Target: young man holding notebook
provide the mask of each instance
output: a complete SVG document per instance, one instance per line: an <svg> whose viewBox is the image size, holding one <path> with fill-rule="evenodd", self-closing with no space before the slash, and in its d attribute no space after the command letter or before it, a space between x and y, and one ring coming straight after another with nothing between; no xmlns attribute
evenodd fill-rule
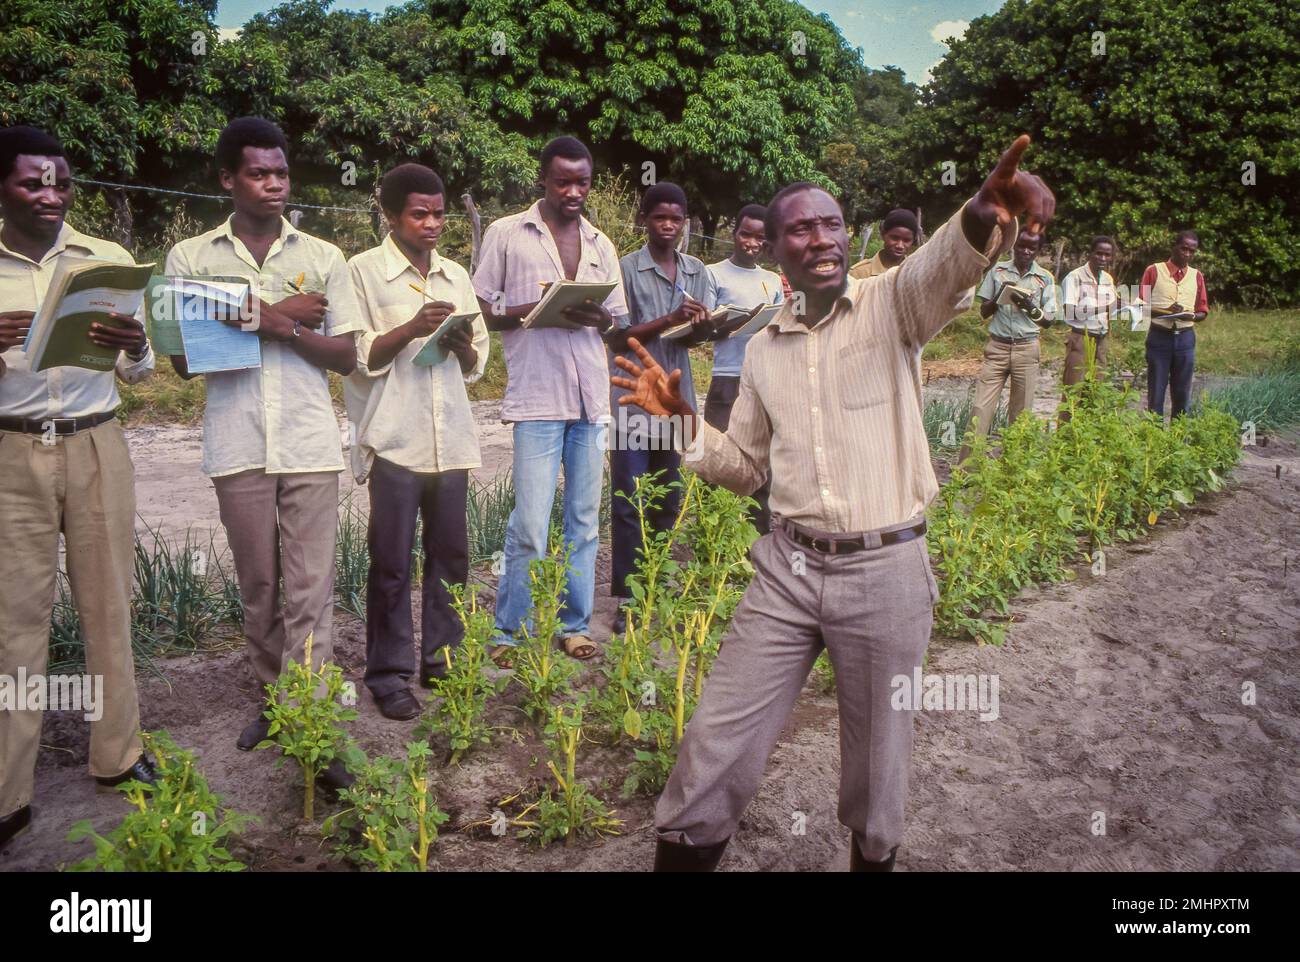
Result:
<svg viewBox="0 0 1300 962"><path fill-rule="evenodd" d="M1177 235L1168 261L1147 266L1140 283L1140 296L1151 305L1151 321L1146 340L1146 355L1148 366L1148 409L1163 417L1166 388L1172 403L1171 418L1181 415L1190 404L1195 353L1195 326L1208 316L1208 303L1204 275L1190 264L1199 249L1199 238L1194 231L1184 230Z"/></svg>
<svg viewBox="0 0 1300 962"><path fill-rule="evenodd" d="M766 207L751 203L739 211L734 232L732 257L707 266L717 285L717 303L744 306L781 303L784 299L781 276L758 266L758 258L764 249L766 238L764 224ZM706 422L721 431L727 430L732 408L738 395L741 370L750 335L729 337L714 344L712 376L705 401L704 416ZM759 506L751 512L751 519L760 534L767 533L770 525L770 512L768 506L769 482L765 482L752 496Z"/></svg>
<svg viewBox="0 0 1300 962"><path fill-rule="evenodd" d="M29 126L0 130L0 380L0 631L0 676L45 676L61 531L66 541L67 571L84 637L87 677L102 679L101 716L91 722L89 772L106 786L133 778L152 783L154 772L142 749L131 640L130 606L134 550L134 473L122 429L114 414L119 401L115 380L133 384L150 375L155 363L140 318L113 314L116 326L92 324L87 337L96 345L121 352L111 372L60 366L32 372L21 345L63 257L134 264L132 257L119 245L80 233L64 221L73 199L70 167L58 140ZM34 709L0 709L0 848L29 823L43 711Z"/></svg>
<svg viewBox="0 0 1300 962"><path fill-rule="evenodd" d="M628 337L637 338L665 369L683 369L681 392L694 411L698 406L690 370L689 346L705 339L714 331L708 316L718 303L714 277L700 260L675 249L689 217L686 195L678 185L660 181L642 195L637 221L647 232L646 244L622 258L620 264L628 313L609 334L610 372L616 373L615 357L634 357L627 345ZM614 422L611 447L611 594L620 599L613 628L618 635L626 628L626 603L632 594L628 582L643 546L640 519L632 499L639 476L660 471L659 484L671 485L678 480L681 457L674 447L672 423L633 405L620 405L618 399L627 392L617 386L611 388ZM680 491L673 487L646 519L652 532L668 529L680 509ZM682 338L663 338L664 331L689 323L692 331Z"/></svg>
<svg viewBox="0 0 1300 962"><path fill-rule="evenodd" d="M259 686L273 683L290 661L302 661L307 635L312 635L314 665L331 660L334 568L339 472L343 470L339 428L329 391L328 370L347 376L357 363L353 335L360 315L347 266L339 248L293 227L282 215L291 188L285 137L278 127L262 118L248 117L232 121L219 136L215 155L221 183L233 200L234 214L213 231L179 242L166 257L167 275L236 276L249 282L260 337L261 367L207 373L203 439L203 470L213 481L239 580L250 666ZM260 696L258 711L237 740L240 750L251 750L267 736L268 724ZM337 762L324 779L331 788L346 781L346 773ZM171 358L179 374L189 376L184 357Z"/></svg>
<svg viewBox="0 0 1300 962"><path fill-rule="evenodd" d="M430 688L432 678L446 674L445 646L457 647L464 631L446 586L465 584L468 574L466 507L469 471L481 464L477 432L465 386L483 375L489 352L489 338L467 271L435 250L446 220L445 187L436 172L410 162L391 169L380 183L380 201L390 232L381 244L350 259L349 267L360 311L356 371L346 380L345 397L352 428L351 463L357 483L369 482L370 497L366 683L384 717L405 721L420 714L420 705L408 687L416 670L411 602L411 558L418 518L422 518L423 578L419 683ZM442 332L449 318L472 316Z"/></svg>
<svg viewBox="0 0 1300 962"><path fill-rule="evenodd" d="M581 215L591 185L592 162L589 150L573 137L558 137L546 145L541 154L540 173L545 195L526 211L496 220L485 233L473 285L489 330L502 331L508 382L501 410L502 422L513 423L515 505L509 521L496 608L497 647L492 655L502 664L531 610L529 563L547 553L550 514L561 466L564 472L564 533L571 568L560 614L565 651L574 658L592 658L599 650L589 634L594 598L598 525L604 462L603 437L609 418L608 370L603 334L626 312L617 251L610 240ZM567 308L564 317L577 328L524 329L521 324L536 305L548 283L564 280L615 284L605 301Z"/></svg>

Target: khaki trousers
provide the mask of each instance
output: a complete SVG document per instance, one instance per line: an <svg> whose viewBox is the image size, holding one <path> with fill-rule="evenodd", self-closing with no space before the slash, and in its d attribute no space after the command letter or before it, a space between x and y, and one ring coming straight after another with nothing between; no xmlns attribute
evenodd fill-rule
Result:
<svg viewBox="0 0 1300 962"><path fill-rule="evenodd" d="M1035 338L1016 344L1007 344L991 339L986 344L981 371L977 379L975 401L972 413L972 427L978 434L986 436L989 432L1004 385L1010 379L1010 396L1006 423L1012 424L1031 403L1040 365L1041 347L1039 339ZM959 462L966 459L969 448L963 445L959 454Z"/></svg>
<svg viewBox="0 0 1300 962"><path fill-rule="evenodd" d="M316 668L332 658L333 599L338 501L338 474L334 472L270 474L258 469L213 479L240 587L249 665L260 684L273 684L291 660L302 662L307 634L313 634L313 663Z"/></svg>
<svg viewBox="0 0 1300 962"><path fill-rule="evenodd" d="M89 767L92 775L111 778L127 770L141 756L140 722L131 643L131 599L134 550L134 472L120 423L112 421L44 445L41 435L0 431L0 632L0 673L13 678L21 666L29 676L46 673L60 531L65 536L67 572L80 620L87 674L102 676L103 714L91 724ZM31 803L43 712L24 709L0 712L0 818Z"/></svg>
<svg viewBox="0 0 1300 962"><path fill-rule="evenodd" d="M1083 382L1086 365L1085 338L1092 341L1096 348L1096 359L1095 379L1100 380L1104 379L1108 344L1108 334L1099 336L1084 333L1072 328L1066 337L1066 352L1064 364L1063 385L1070 385Z"/></svg>
<svg viewBox="0 0 1300 962"><path fill-rule="evenodd" d="M925 538L843 555L824 555L793 542L773 518L773 531L755 543L749 556L756 572L738 607L684 737L676 765L655 809L655 823L661 838L685 844L709 847L733 835L746 807L759 788L766 764L818 653L826 647L834 669L839 710L841 763L838 818L851 829L865 859L883 861L902 840L913 734L913 712L891 707L891 681L896 675L913 676L928 643L938 589L930 568Z"/></svg>

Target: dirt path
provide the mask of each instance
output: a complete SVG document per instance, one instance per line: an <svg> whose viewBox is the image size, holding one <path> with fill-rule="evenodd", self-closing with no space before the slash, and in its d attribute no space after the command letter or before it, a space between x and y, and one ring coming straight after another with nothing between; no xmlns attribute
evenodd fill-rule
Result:
<svg viewBox="0 0 1300 962"><path fill-rule="evenodd" d="M1139 545L1108 550L1103 578L1083 569L1077 582L1029 592L1016 602L1007 644L997 649L935 639L927 671L997 675L1000 717L980 722L975 712L922 712L918 717L908 824L899 866L908 870L1101 869L1295 870L1299 867L1300 624L1300 459L1293 444L1249 450L1230 491L1208 498ZM238 753L233 739L256 709L256 690L237 652L167 662L165 679L141 677L144 727L169 729L180 744L194 748L213 787L237 810L261 817L239 852L253 867L272 870L338 870L315 839L294 833L300 793L293 773L275 767L271 752ZM439 803L453 816L435 852L438 869L643 869L653 849L651 800L617 798L626 757L596 746L585 750L578 766L625 820L625 835L609 841L546 849L464 828L541 774L535 737L503 735L442 778ZM809 688L801 699L725 861L725 869L843 870L849 833L835 820L839 745L834 698ZM72 822L89 817L104 831L120 817L123 805L112 794L97 794L85 774L88 729L76 716L47 714L37 777L37 822L0 859L0 870L51 868L84 856L89 847L63 841ZM384 721L364 693L354 734L369 753L400 751L412 726ZM365 652L362 625L340 615L339 661L359 687ZM609 629L607 554L603 546L596 630ZM508 697L494 704L492 719L504 728L528 729ZM1242 705L1244 684L1253 684L1258 703ZM1093 834L1097 813L1105 815L1105 835ZM801 812L805 833L791 832Z"/></svg>

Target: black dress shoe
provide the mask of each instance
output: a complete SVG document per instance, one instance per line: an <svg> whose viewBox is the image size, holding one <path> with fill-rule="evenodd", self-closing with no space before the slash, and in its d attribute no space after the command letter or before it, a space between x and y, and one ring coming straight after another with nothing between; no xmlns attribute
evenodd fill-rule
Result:
<svg viewBox="0 0 1300 962"><path fill-rule="evenodd" d="M96 781L99 785L107 787L114 787L133 780L141 782L147 785L155 785L157 781L157 773L148 757L142 754L138 760L126 771L118 775L109 777L96 777Z"/></svg>
<svg viewBox="0 0 1300 962"><path fill-rule="evenodd" d="M627 604L624 600L620 599L620 603L616 610L612 627L612 635L619 636L625 634L627 626L628 609Z"/></svg>
<svg viewBox="0 0 1300 962"><path fill-rule="evenodd" d="M425 672L422 670L419 676L419 684L423 689L432 690L437 686L437 684L446 678L446 672Z"/></svg>
<svg viewBox="0 0 1300 962"><path fill-rule="evenodd" d="M381 714L386 718L393 720L409 720L419 716L421 709L419 703L412 693L407 689L403 688L376 699L376 703Z"/></svg>
<svg viewBox="0 0 1300 962"><path fill-rule="evenodd" d="M260 712L258 717L242 731L237 741L237 748L242 751L252 751L256 746L269 737L269 729L271 722Z"/></svg>
<svg viewBox="0 0 1300 962"><path fill-rule="evenodd" d="M27 829L31 823L33 811L30 805L26 805L7 816L0 818L0 850L4 847L7 843Z"/></svg>
<svg viewBox="0 0 1300 962"><path fill-rule="evenodd" d="M712 872L717 866L729 840L709 846L693 846L658 838L656 848L653 872Z"/></svg>
<svg viewBox="0 0 1300 962"><path fill-rule="evenodd" d="M897 846L890 850L888 858L882 861L869 861L865 859L855 839L851 839L850 872L890 872L894 870Z"/></svg>
<svg viewBox="0 0 1300 962"><path fill-rule="evenodd" d="M340 790L350 788L355 782L355 776L348 772L342 759L336 759L316 777L316 784L321 790L323 796L329 801L336 801Z"/></svg>

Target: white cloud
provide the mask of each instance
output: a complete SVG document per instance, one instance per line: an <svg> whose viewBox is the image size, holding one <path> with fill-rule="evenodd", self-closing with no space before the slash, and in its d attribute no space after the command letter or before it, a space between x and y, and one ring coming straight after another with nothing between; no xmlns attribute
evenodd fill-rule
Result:
<svg viewBox="0 0 1300 962"><path fill-rule="evenodd" d="M969 21L963 20L946 20L935 24L928 33L935 43L947 45L947 39L953 37L961 37L969 27Z"/></svg>

